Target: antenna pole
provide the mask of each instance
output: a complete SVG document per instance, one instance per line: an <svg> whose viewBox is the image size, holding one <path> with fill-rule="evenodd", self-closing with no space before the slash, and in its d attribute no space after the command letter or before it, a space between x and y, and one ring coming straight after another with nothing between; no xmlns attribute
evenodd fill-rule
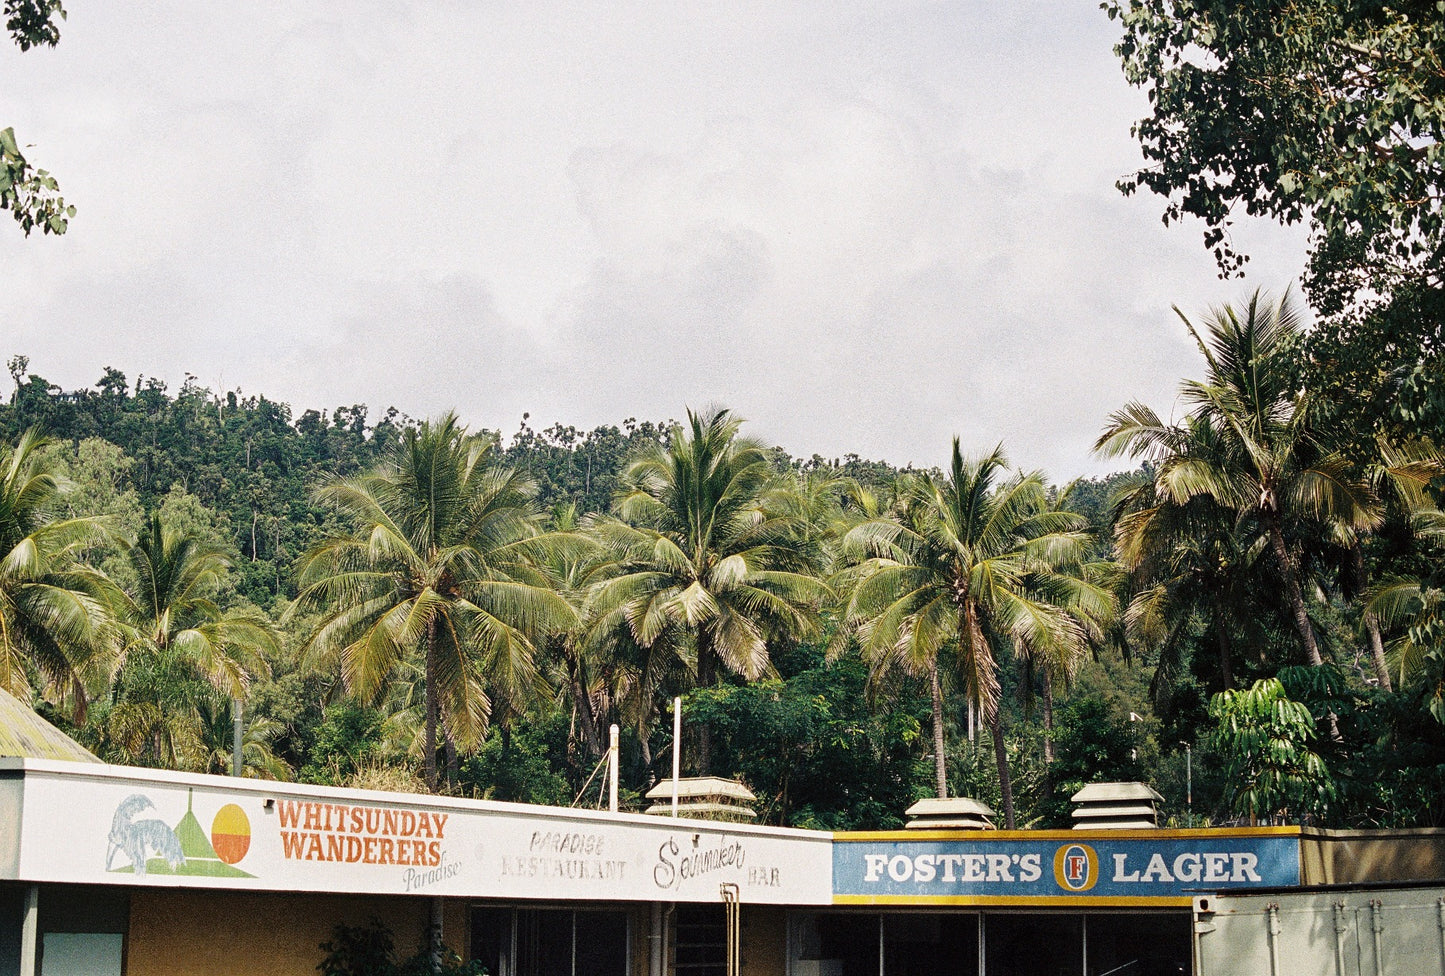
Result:
<svg viewBox="0 0 1445 976"><path fill-rule="evenodd" d="M679 811L679 788L681 737L681 696L674 698L673 760L671 802L671 816L677 818Z"/></svg>

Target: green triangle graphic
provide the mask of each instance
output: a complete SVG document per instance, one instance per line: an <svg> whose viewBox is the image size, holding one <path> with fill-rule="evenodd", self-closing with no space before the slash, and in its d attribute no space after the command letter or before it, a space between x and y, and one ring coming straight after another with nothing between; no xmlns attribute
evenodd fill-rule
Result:
<svg viewBox="0 0 1445 976"><path fill-rule="evenodd" d="M192 811L191 792L188 790L188 810L175 828L175 834L180 843L182 852L187 859L220 860L206 834Z"/></svg>

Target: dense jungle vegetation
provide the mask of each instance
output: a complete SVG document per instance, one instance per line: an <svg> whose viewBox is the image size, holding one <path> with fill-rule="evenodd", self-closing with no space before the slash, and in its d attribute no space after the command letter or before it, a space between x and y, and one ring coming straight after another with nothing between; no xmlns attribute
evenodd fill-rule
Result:
<svg viewBox="0 0 1445 976"><path fill-rule="evenodd" d="M1138 462L1133 472L1060 486L1013 464L1000 449L971 457L956 444L941 470L900 470L856 457L797 459L752 439L725 409L594 429L467 430L452 416L417 421L391 408L373 423L365 405L302 412L262 397L106 372L91 389L63 391L12 358L13 393L0 412L0 607L4 682L108 760L216 772L229 769L232 702L243 702L247 775L409 788L545 803L598 803L596 782L584 792L614 721L623 729L623 784L630 804L670 767L672 696L683 695L685 772L739 776L756 791L763 820L833 828L892 827L915 798L975 795L1016 825L1067 826L1069 794L1093 779L1144 779L1159 789L1176 824L1255 819L1390 825L1445 824L1445 709L1442 704L1440 456L1426 439L1369 441L1340 426L1328 402L1301 385L1294 347L1304 336L1291 303L1257 295L1190 328L1201 341L1201 374L1180 385L1188 416L1168 424L1141 403L1122 406L1098 437L1098 451Z"/></svg>

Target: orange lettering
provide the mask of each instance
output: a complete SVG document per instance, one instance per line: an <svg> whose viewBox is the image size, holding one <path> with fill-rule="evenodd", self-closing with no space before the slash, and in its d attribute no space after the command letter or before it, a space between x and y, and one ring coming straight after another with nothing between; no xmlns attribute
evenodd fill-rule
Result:
<svg viewBox="0 0 1445 976"><path fill-rule="evenodd" d="M378 863L386 864L395 863L394 850L396 842L388 836L380 839L378 843L379 849L379 858Z"/></svg>
<svg viewBox="0 0 1445 976"><path fill-rule="evenodd" d="M288 827L295 828L298 824L301 803L300 805L297 801L282 799L279 804L279 816L280 826L284 828Z"/></svg>
<svg viewBox="0 0 1445 976"><path fill-rule="evenodd" d="M344 837L336 834L332 834L327 837L327 854L325 859L331 861L339 861L343 859L344 855Z"/></svg>
<svg viewBox="0 0 1445 976"><path fill-rule="evenodd" d="M303 851L303 835L295 832L284 831L280 834L283 847L283 856L288 859L300 859L304 856Z"/></svg>
<svg viewBox="0 0 1445 976"><path fill-rule="evenodd" d="M307 802L305 806L304 829L309 830L322 830L321 809L322 805L318 803L311 803Z"/></svg>
<svg viewBox="0 0 1445 976"><path fill-rule="evenodd" d="M428 844L428 855L427 866L435 866L439 864L441 860L441 849L439 841L433 841Z"/></svg>
<svg viewBox="0 0 1445 976"><path fill-rule="evenodd" d="M363 855L362 859L365 863L372 864L377 863L376 854L377 839L373 837L367 837L364 841Z"/></svg>
<svg viewBox="0 0 1445 976"><path fill-rule="evenodd" d="M382 833L394 835L397 833L397 812L394 810L388 810L384 812Z"/></svg>

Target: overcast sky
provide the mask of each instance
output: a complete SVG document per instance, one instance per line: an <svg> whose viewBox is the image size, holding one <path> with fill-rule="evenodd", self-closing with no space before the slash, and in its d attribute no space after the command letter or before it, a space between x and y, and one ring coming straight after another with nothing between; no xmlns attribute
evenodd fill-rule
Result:
<svg viewBox="0 0 1445 976"><path fill-rule="evenodd" d="M60 45L52 51L0 49L0 115L80 210L67 236L23 238L7 214L0 221L0 356L29 355L31 370L68 389L94 384L107 365L181 385L188 371L213 390L241 388L308 409L363 403L425 417L455 406L468 424L513 432L524 410L534 425L680 417L687 406L725 404L749 420L747 431L798 455L854 453L895 463L942 464L954 433L973 454L1002 441L1014 463L1064 478L1113 468L1088 453L1109 412L1136 397L1169 412L1179 378L1199 373L1198 357L1170 304L1197 315L1254 287L1283 288L1303 269L1304 237L1263 224L1241 227L1235 239L1254 255L1246 281L1219 282L1197 226L1163 227L1158 198L1120 196L1113 183L1140 163L1128 127L1147 108L1110 53L1117 29L1090 0L955 2L505 3L124 3L70 0Z"/></svg>

